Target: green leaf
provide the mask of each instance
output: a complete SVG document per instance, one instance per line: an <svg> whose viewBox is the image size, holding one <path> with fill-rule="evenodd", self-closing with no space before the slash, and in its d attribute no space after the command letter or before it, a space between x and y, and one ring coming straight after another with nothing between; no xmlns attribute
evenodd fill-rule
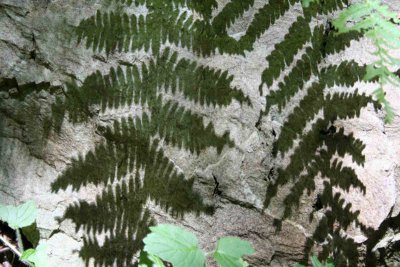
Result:
<svg viewBox="0 0 400 267"><path fill-rule="evenodd" d="M347 32L353 30L364 32L365 36L371 39L376 47L376 51L371 54L378 58L374 64L368 66L364 80L372 80L377 79L380 83L380 87L376 95L378 100L383 106L386 112L385 123L392 123L394 116L394 112L389 102L386 100L383 88L385 84L389 83L395 86L400 86L400 79L389 70L389 66L397 67L400 63L400 59L392 56L390 50L400 49L400 32L397 25L398 21L397 14L390 11L389 7L376 0L366 0L352 5L341 13L337 19L332 24L338 29L339 33Z"/></svg>
<svg viewBox="0 0 400 267"><path fill-rule="evenodd" d="M24 251L23 252L20 258L21 260L28 261L29 258L36 253L36 250L34 249L28 249Z"/></svg>
<svg viewBox="0 0 400 267"><path fill-rule="evenodd" d="M6 222L11 228L16 229L25 227L29 226L35 222L37 215L37 209L35 204L32 200L25 203L16 207L11 205L7 206L0 205L0 220Z"/></svg>
<svg viewBox="0 0 400 267"><path fill-rule="evenodd" d="M23 234L33 246L34 247L36 247L38 245L40 238L40 234L37 228L37 227L36 223L34 223L30 225L21 229Z"/></svg>
<svg viewBox="0 0 400 267"><path fill-rule="evenodd" d="M244 261L240 258L244 255L249 255L254 253L254 250L249 242L240 239L235 237L224 237L219 240L217 244L217 248L214 254L215 259L221 267L241 267L245 266Z"/></svg>
<svg viewBox="0 0 400 267"><path fill-rule="evenodd" d="M166 224L161 224L154 227L150 227L151 232L143 241L145 245L144 250L148 253L159 257L165 261L170 262L175 267L184 267L188 266L195 267L204 267L205 261L205 256L203 251L199 248L197 239L195 235L177 226Z"/></svg>
<svg viewBox="0 0 400 267"><path fill-rule="evenodd" d="M242 259L241 259L243 266L244 267L248 267L249 265L247 262Z"/></svg>
<svg viewBox="0 0 400 267"><path fill-rule="evenodd" d="M383 71L382 68L375 68L374 66L370 65L368 65L366 71L366 73L364 79L366 81L368 81L380 76L383 75Z"/></svg>
<svg viewBox="0 0 400 267"><path fill-rule="evenodd" d="M393 109L390 103L386 100L385 93L382 87L380 87L374 91L374 93L379 103L381 103L383 106L386 114L385 119L385 123L390 123L393 121L395 114Z"/></svg>
<svg viewBox="0 0 400 267"><path fill-rule="evenodd" d="M328 258L325 263L325 267L335 267L334 264L333 260Z"/></svg>
<svg viewBox="0 0 400 267"><path fill-rule="evenodd" d="M138 267L165 267L165 266L160 258L154 255L148 254L147 252L143 251L142 251L139 258L139 262Z"/></svg>
<svg viewBox="0 0 400 267"><path fill-rule="evenodd" d="M311 258L311 262L313 266L314 267L323 267L322 263L320 262L316 256L312 256Z"/></svg>
<svg viewBox="0 0 400 267"><path fill-rule="evenodd" d="M307 267L301 264L298 264L298 263L293 266L295 267Z"/></svg>
<svg viewBox="0 0 400 267"><path fill-rule="evenodd" d="M43 244L41 244L35 249L31 249L25 250L22 254L20 258L23 261L30 262L28 263L34 264L35 267L49 267L49 261L47 253L47 245Z"/></svg>

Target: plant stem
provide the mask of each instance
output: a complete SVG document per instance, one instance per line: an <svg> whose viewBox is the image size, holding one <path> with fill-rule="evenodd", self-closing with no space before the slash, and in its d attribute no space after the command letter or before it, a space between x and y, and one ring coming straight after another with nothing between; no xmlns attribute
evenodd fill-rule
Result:
<svg viewBox="0 0 400 267"><path fill-rule="evenodd" d="M19 227L17 230L16 228L16 233L18 245L18 247L21 252L21 254L24 250L24 249L21 233Z"/></svg>
<svg viewBox="0 0 400 267"><path fill-rule="evenodd" d="M19 257L21 256L21 252L13 245L9 242L2 236L0 234L0 241L4 243L4 245L5 245L10 248L13 252L15 254Z"/></svg>
<svg viewBox="0 0 400 267"><path fill-rule="evenodd" d="M9 247L5 247L0 249L0 254L6 252L10 250L10 248Z"/></svg>
<svg viewBox="0 0 400 267"><path fill-rule="evenodd" d="M20 258L22 254L16 247L9 242L1 235L0 236L0 241L4 243L4 245L5 245L9 248L10 248L11 251ZM22 261L21 262L27 266L32 266L26 262ZM17 232L18 234L18 231Z"/></svg>

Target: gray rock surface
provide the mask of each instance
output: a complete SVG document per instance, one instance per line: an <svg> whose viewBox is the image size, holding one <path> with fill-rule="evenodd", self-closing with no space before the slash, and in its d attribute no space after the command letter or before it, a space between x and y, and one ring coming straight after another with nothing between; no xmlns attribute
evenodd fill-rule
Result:
<svg viewBox="0 0 400 267"><path fill-rule="evenodd" d="M189 58L195 58L205 65L226 70L235 77L232 84L240 88L251 100L253 106L241 105L235 101L226 107L206 108L181 100L182 105L190 106L192 110L205 116L205 123L212 121L219 135L228 130L236 145L231 148L225 147L220 155L213 149L207 149L198 155L169 146L165 152L187 177L195 177L195 187L202 195L207 203L215 205L216 211L213 216L188 214L181 220L172 217L149 200L148 207L154 212L157 222L177 223L191 230L199 236L201 244L206 250L211 250L219 237L229 235L241 237L252 242L257 252L251 259L252 266L289 266L303 258L304 242L311 234L315 223L308 223L308 216L314 202L315 195L304 196L299 209L291 219L284 221L280 232L275 232L274 219L280 216L282 198L286 195L284 188L269 209L263 210L266 189L270 181L269 174L274 165L272 154L273 130L277 132L285 117L264 116L260 128L256 127L260 111L265 108L265 97L260 97L259 90L262 72L267 65L265 58L288 31L288 26L294 21L301 7L297 4L257 40L252 51L243 56L216 55L205 58L199 58L185 50L180 51ZM88 186L77 192L69 190L52 193L50 186L70 163L72 158L85 154L103 139L98 132L99 127L130 113L140 114L145 108L133 106L99 112L90 122L73 124L65 120L60 133L50 132L47 137L38 125L42 125L55 99L54 95L46 91L37 92L21 101L9 97L15 92L11 89L0 93L0 203L17 204L32 199L39 205L39 218L37 223L43 239L47 241L51 258L57 266L85 266L77 252L82 245L82 232L76 232L71 220L57 221L68 205L82 199L93 201L102 188ZM149 56L143 51L132 53L115 53L106 58L94 53L75 43L67 44L63 41L70 34L68 26L77 25L80 20L94 14L101 4L98 0L0 0L0 78L16 78L19 84L48 82L53 86L61 88L71 72L79 81L98 69L103 73L122 60L148 62ZM366 187L366 195L356 189L344 194L355 210L360 210L360 220L369 227L377 229L385 219L400 212L400 103L400 90L389 87L388 94L397 114L392 125L384 125L382 113L376 113L371 106L362 111L360 118L335 122L365 142L366 161L363 167L355 167L358 175ZM328 59L329 62L339 62L345 59L354 59L361 63L371 62L371 44L365 40L353 43L344 53ZM262 6L263 1L259 0L252 9L230 28L229 34L233 36L242 35L258 8ZM355 228L348 232L358 242L363 243L367 238ZM358 89L370 93L374 90L373 85L360 83ZM400 9L394 0L388 2L399 13ZM217 180L221 195L214 194ZM346 162L352 166L350 157ZM219 1L222 6L227 1Z"/></svg>

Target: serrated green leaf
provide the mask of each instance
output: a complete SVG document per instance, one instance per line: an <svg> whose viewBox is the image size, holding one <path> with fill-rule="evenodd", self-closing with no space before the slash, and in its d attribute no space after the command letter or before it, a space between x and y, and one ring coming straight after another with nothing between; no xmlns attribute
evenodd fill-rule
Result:
<svg viewBox="0 0 400 267"><path fill-rule="evenodd" d="M23 261L30 262L28 263L34 264L35 267L48 267L50 266L48 257L47 252L47 245L43 244L41 244L35 249L29 249L23 252L20 258Z"/></svg>
<svg viewBox="0 0 400 267"><path fill-rule="evenodd" d="M144 250L148 253L157 256L163 260L171 263L175 267L185 267L189 266L194 267L204 267L205 261L205 256L203 251L199 248L197 239L195 235L177 226L166 224L161 224L154 227L150 227L151 232L143 241L145 245Z"/></svg>
<svg viewBox="0 0 400 267"><path fill-rule="evenodd" d="M25 227L29 226L35 222L37 215L37 209L35 204L32 200L25 203L16 207L11 205L7 206L0 205L0 220L6 222L11 228L16 229Z"/></svg>
<svg viewBox="0 0 400 267"><path fill-rule="evenodd" d="M371 80L382 75L383 71L381 68L375 68L374 66L368 65L366 71L366 73L364 77L364 80L367 81Z"/></svg>
<svg viewBox="0 0 400 267"><path fill-rule="evenodd" d="M394 116L394 112L389 102L386 100L383 88L385 84L389 83L395 86L400 86L400 79L389 70L389 66L398 66L400 63L400 59L393 57L390 53L391 50L400 49L400 31L397 24L399 20L396 13L392 12L387 5L382 4L380 0L366 0L352 5L341 13L337 19L333 23L334 27L338 29L339 33L343 33L353 30L364 32L365 36L371 39L376 47L376 51L371 54L378 58L376 62L368 66L364 80L368 80L379 79L380 87L376 95L378 100L385 110L386 114L385 123L389 123L393 121Z"/></svg>
<svg viewBox="0 0 400 267"><path fill-rule="evenodd" d="M313 256L309 259L311 259L311 264L312 262L313 267L323 267L322 263L320 262L316 256Z"/></svg>
<svg viewBox="0 0 400 267"><path fill-rule="evenodd" d="M386 114L385 119L385 123L390 123L393 121L394 117L395 116L394 111L390 103L386 100L385 95L385 93L382 87L380 87L374 91L374 93L379 103L381 103L384 108Z"/></svg>
<svg viewBox="0 0 400 267"><path fill-rule="evenodd" d="M217 248L214 253L214 257L218 263L222 267L241 267L245 266L241 257L244 255L249 255L254 253L254 250L249 242L240 239L235 237L224 237L219 240L217 244Z"/></svg>

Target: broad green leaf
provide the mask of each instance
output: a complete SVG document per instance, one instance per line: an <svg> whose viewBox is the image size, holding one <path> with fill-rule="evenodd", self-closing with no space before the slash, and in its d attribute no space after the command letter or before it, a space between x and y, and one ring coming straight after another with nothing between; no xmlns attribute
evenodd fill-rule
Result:
<svg viewBox="0 0 400 267"><path fill-rule="evenodd" d="M298 264L298 263L293 266L295 267L307 267L301 264Z"/></svg>
<svg viewBox="0 0 400 267"><path fill-rule="evenodd" d="M144 250L148 253L159 257L163 260L171 263L175 267L185 267L189 266L194 267L204 267L205 259L204 252L199 248L197 239L195 235L177 226L166 224L161 224L154 227L150 227L151 232L143 241L145 245Z"/></svg>
<svg viewBox="0 0 400 267"><path fill-rule="evenodd" d="M165 266L160 258L154 255L149 254L144 251L142 251L139 258L139 262L138 267L165 267Z"/></svg>
<svg viewBox="0 0 400 267"><path fill-rule="evenodd" d="M153 263L152 267L165 267L165 266L162 260L158 257L154 255L149 255L149 258Z"/></svg>
<svg viewBox="0 0 400 267"><path fill-rule="evenodd" d="M249 242L240 239L235 237L224 237L219 240L217 244L217 248L214 253L214 257L218 263L222 267L241 267L245 266L244 261L240 258L244 255L249 255L254 253L254 250Z"/></svg>
<svg viewBox="0 0 400 267"><path fill-rule="evenodd" d="M313 266L314 267L323 267L322 263L320 262L316 256L312 256L311 258L311 262Z"/></svg>
<svg viewBox="0 0 400 267"><path fill-rule="evenodd" d="M37 209L35 204L32 200L25 203L16 207L14 206L6 206L0 205L0 220L6 222L11 228L16 229L25 227L29 226L35 222L37 215Z"/></svg>
<svg viewBox="0 0 400 267"><path fill-rule="evenodd" d="M34 249L28 249L24 251L23 252L21 256L21 260L28 261L27 259L29 258L36 253L36 250Z"/></svg>
<svg viewBox="0 0 400 267"><path fill-rule="evenodd" d="M48 267L50 266L48 257L47 252L47 245L43 244L41 244L35 249L29 249L23 252L20 259L29 263L34 264L35 267Z"/></svg>
<svg viewBox="0 0 400 267"><path fill-rule="evenodd" d="M5 206L1 204L0 205L0 221L7 222L6 220L7 220L9 212L9 206Z"/></svg>

